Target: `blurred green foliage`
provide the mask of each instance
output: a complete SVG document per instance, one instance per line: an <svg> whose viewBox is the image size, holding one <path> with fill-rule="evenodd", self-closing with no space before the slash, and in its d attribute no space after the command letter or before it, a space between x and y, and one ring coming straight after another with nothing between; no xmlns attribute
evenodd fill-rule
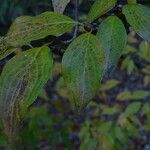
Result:
<svg viewBox="0 0 150 150"><path fill-rule="evenodd" d="M143 89L138 89L137 87L132 91L126 89L121 91L117 90L116 97L112 99L108 93L113 90L118 88L125 83L120 80L114 79L113 78L108 80L104 81L99 90L99 94L98 95L102 101L100 104L94 101L90 103L87 110L92 110L92 118L88 117L84 113L84 119L82 120L82 116L66 112L70 110L70 106L62 101L57 97L50 103L47 95L44 90L40 95L40 97L43 101L44 105L36 106L32 106L27 114L24 120L23 126L19 131L18 135L16 138L16 144L18 149L25 149L29 150L40 149L44 147L48 149L62 149L71 150L75 149L84 150L119 150L134 149L134 143L132 144L134 138L142 140L143 138L143 133L147 133L150 132L150 104L149 102L150 94L149 90ZM146 55L141 54L141 49L146 49L146 47L142 46L146 42L142 41L138 49L133 47L129 42L129 44L124 52L122 62L133 55L137 55L143 60L148 62ZM132 74L139 74L143 73L143 84L145 88L149 86L150 76L150 69L149 65L146 65L141 68L137 68L137 72L132 72ZM57 81L56 88L57 93L66 99L69 99L69 93L66 87L65 88L64 80L61 78ZM0 126L0 148L9 147L6 136L5 135L2 126ZM53 72L53 76L57 76L61 67L59 63L56 63ZM112 102L108 103L108 98L110 98ZM55 108L52 112L50 107ZM136 67L136 64L134 63L134 68ZM128 71L124 68L127 73L128 75ZM88 112L88 116L91 114ZM133 40L134 42L137 40ZM132 61L134 62L134 58ZM82 121L78 121L81 119Z"/></svg>
<svg viewBox="0 0 150 150"><path fill-rule="evenodd" d="M37 14L41 12L42 10L43 9L39 6L47 6L50 11L50 5L51 7L50 3L52 3L48 0L41 0L43 1L35 0L27 0L29 1L23 0L1 0L0 3L0 22L7 25L9 23L13 21L16 17L24 15L33 14Z"/></svg>

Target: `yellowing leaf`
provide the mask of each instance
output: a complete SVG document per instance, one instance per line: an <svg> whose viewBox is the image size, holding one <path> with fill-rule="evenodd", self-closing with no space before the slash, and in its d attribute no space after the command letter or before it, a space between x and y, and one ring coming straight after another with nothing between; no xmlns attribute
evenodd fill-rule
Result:
<svg viewBox="0 0 150 150"><path fill-rule="evenodd" d="M104 67L105 67L106 72L110 72L116 65L126 45L127 40L127 36L125 28L122 22L118 17L114 16L110 16L102 22L100 26L98 31L97 36L99 39L103 49L105 50L106 63Z"/></svg>
<svg viewBox="0 0 150 150"><path fill-rule="evenodd" d="M93 35L89 33L87 33L80 36L72 43L70 45L66 51L63 57L62 66L62 70L63 76L68 87L71 91L73 95L73 102L74 106L81 108L85 107L96 93L100 85L100 82L103 76L103 67L105 58L104 55L103 51L100 46L99 40Z"/></svg>
<svg viewBox="0 0 150 150"><path fill-rule="evenodd" d="M139 35L144 39L150 41L150 8L144 6L140 4L128 4L123 7L123 14L125 15L128 22Z"/></svg>
<svg viewBox="0 0 150 150"><path fill-rule="evenodd" d="M128 91L126 91L119 93L117 96L117 100L122 101L128 101L132 99L132 93Z"/></svg>
<svg viewBox="0 0 150 150"><path fill-rule="evenodd" d="M20 119L20 115L32 104L39 94L40 94L41 90L49 78L51 73L53 61L50 52L49 48L45 46L38 48L34 48L30 50L21 53L17 55L6 64L0 77L0 115L2 119L5 129L6 132L10 140L12 140L18 126Z"/></svg>
<svg viewBox="0 0 150 150"><path fill-rule="evenodd" d="M8 44L15 47L22 46L30 43L31 41L43 38L49 35L58 36L70 30L76 23L70 18L61 14L58 14L54 12L45 12L35 17L27 16L18 17L12 25L9 30L7 34L7 38L6 39Z"/></svg>
<svg viewBox="0 0 150 150"><path fill-rule="evenodd" d="M66 7L70 1L71 0L52 0L53 5L55 13L56 12L62 14L64 11Z"/></svg>
<svg viewBox="0 0 150 150"><path fill-rule="evenodd" d="M5 38L6 37L0 37L0 60L4 58L10 54L14 51L15 51L15 48L12 47L7 45Z"/></svg>
<svg viewBox="0 0 150 150"><path fill-rule="evenodd" d="M110 10L114 7L117 1L118 0L96 0L91 8L89 13L88 16L88 20L92 22L92 21L96 20L96 19L104 14Z"/></svg>

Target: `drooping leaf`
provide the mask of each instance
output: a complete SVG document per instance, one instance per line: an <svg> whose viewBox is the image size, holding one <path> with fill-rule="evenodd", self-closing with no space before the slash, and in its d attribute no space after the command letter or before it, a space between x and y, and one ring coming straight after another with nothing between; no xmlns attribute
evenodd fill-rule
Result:
<svg viewBox="0 0 150 150"><path fill-rule="evenodd" d="M148 41L150 41L150 8L147 7L140 4L128 4L123 7L123 14L125 15L128 22L139 35L144 39Z"/></svg>
<svg viewBox="0 0 150 150"><path fill-rule="evenodd" d="M5 37L0 37L0 60L4 58L14 51L15 51L15 48L12 47L7 45L6 40L5 42Z"/></svg>
<svg viewBox="0 0 150 150"><path fill-rule="evenodd" d="M93 35L89 33L87 33L80 36L72 43L70 45L66 51L63 57L62 66L62 72L66 83L71 91L73 95L73 100L74 106L81 108L85 107L91 99L96 93L98 88L99 88L100 82L103 76L103 66L105 57L102 49L100 46L99 40Z"/></svg>
<svg viewBox="0 0 150 150"><path fill-rule="evenodd" d="M12 140L17 128L20 120L20 115L32 104L39 94L44 85L47 81L50 76L52 67L53 60L52 59L49 48L45 46L38 48L34 48L30 50L21 53L17 55L12 59L8 62L4 68L0 77L0 115L2 119L6 132L10 140Z"/></svg>
<svg viewBox="0 0 150 150"><path fill-rule="evenodd" d="M71 0L52 0L54 11L58 13L63 14L64 11L66 7L70 1Z"/></svg>
<svg viewBox="0 0 150 150"><path fill-rule="evenodd" d="M70 18L61 14L58 14L54 12L45 12L35 17L27 16L18 17L12 25L9 30L7 34L7 43L12 46L16 47L29 44L31 41L43 38L49 35L58 36L70 30L76 23Z"/></svg>
<svg viewBox="0 0 150 150"><path fill-rule="evenodd" d="M96 0L91 8L89 13L88 16L88 20L92 22L92 21L96 20L96 19L104 14L110 10L114 7L117 1L118 0Z"/></svg>
<svg viewBox="0 0 150 150"><path fill-rule="evenodd" d="M105 50L106 63L104 67L105 67L106 72L111 72L111 71L116 65L126 45L127 40L127 36L125 28L122 22L118 17L114 16L110 16L102 22L100 26L98 31L97 36L99 39L103 49Z"/></svg>

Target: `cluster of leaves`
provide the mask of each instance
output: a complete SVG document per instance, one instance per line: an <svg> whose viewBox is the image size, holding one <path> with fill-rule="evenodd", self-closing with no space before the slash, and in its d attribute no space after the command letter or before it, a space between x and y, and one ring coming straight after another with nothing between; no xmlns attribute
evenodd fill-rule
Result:
<svg viewBox="0 0 150 150"><path fill-rule="evenodd" d="M62 74L65 81L71 94L71 99L75 107L79 111L86 107L89 102L95 95L99 88L101 81L105 74L114 69L126 45L127 39L127 35L125 27L120 18L116 16L110 16L102 21L96 34L95 35L90 32L83 33L72 42L66 50L62 60ZM53 64L53 59L48 46L44 45L45 46L34 48L21 52L12 58L5 66L0 77L0 113L5 130L5 131L9 138L9 143L14 143L12 141L20 122L29 106L34 102L45 84L50 77ZM73 27L85 24L74 20L69 17L62 14L65 8L69 1L63 1L63 6L61 1L53 1L54 8L58 13L54 12L46 12L34 17L28 16L23 16L16 19L5 36L0 37L0 59L4 58L13 52L18 48L20 48L25 45L30 45L30 42L36 40L44 38L49 35L58 36L70 31ZM130 3L122 7L122 13L125 15L128 22L138 34L146 40L150 41L150 9L140 4ZM103 15L116 5L117 0L96 0L91 8L87 17L86 22L90 23L101 17ZM61 7L55 7L56 5Z"/></svg>

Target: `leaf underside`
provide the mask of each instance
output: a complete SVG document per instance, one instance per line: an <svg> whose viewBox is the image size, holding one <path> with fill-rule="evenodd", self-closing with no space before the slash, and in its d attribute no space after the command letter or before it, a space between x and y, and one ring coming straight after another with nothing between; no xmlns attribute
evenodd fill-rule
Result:
<svg viewBox="0 0 150 150"><path fill-rule="evenodd" d="M70 1L71 0L52 0L54 11L58 13L63 14L64 11L66 7Z"/></svg>

